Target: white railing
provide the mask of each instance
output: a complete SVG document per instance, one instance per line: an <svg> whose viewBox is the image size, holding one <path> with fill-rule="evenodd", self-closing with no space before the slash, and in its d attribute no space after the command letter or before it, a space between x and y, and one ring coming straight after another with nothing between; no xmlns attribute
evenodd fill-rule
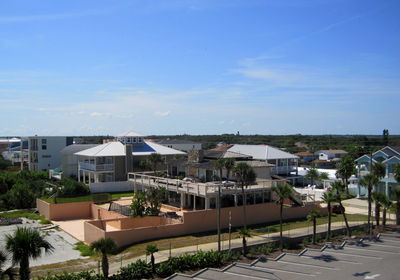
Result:
<svg viewBox="0 0 400 280"><path fill-rule="evenodd" d="M93 164L81 162L79 162L79 168L82 169L92 171L113 171L114 169L114 168L113 164Z"/></svg>
<svg viewBox="0 0 400 280"><path fill-rule="evenodd" d="M296 167L294 166L276 166L274 167L273 167L271 171L272 171L273 174L280 174L289 173L293 171L296 171Z"/></svg>

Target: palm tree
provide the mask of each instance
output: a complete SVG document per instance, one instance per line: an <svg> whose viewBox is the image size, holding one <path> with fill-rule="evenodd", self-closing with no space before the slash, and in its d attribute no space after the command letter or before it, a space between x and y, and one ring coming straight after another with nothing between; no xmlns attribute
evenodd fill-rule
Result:
<svg viewBox="0 0 400 280"><path fill-rule="evenodd" d="M286 184L280 184L272 188L272 191L276 194L278 198L276 202L280 205L280 249L282 252L283 248L283 235L282 237L283 229L283 207L284 201L285 199L290 197L293 192L293 188L289 185L285 183Z"/></svg>
<svg viewBox="0 0 400 280"><path fill-rule="evenodd" d="M238 163L235 167L234 169L235 177L239 180L242 191L243 207L243 226L245 230L247 227L246 207L247 201L245 192L245 188L247 188L249 184L253 183L256 179L256 175L254 171L251 166L250 166L246 163Z"/></svg>
<svg viewBox="0 0 400 280"><path fill-rule="evenodd" d="M378 185L379 181L378 177L377 177L371 173L366 175L359 181L360 185L365 186L367 186L368 190L368 232L371 238L372 231L371 216L372 209L370 208L372 207L371 205L372 199L371 194L373 186L374 186Z"/></svg>
<svg viewBox="0 0 400 280"><path fill-rule="evenodd" d="M2 267L4 263L7 259L6 254L2 251L0 251L0 280L5 280L7 275L8 279L13 280L15 275L14 269L12 266L5 270L2 269Z"/></svg>
<svg viewBox="0 0 400 280"><path fill-rule="evenodd" d="M102 268L103 276L108 279L109 268L108 257L107 255L111 253L117 249L117 246L114 240L108 237L107 238L103 238L91 244L91 248L98 253L102 254Z"/></svg>
<svg viewBox="0 0 400 280"><path fill-rule="evenodd" d="M13 234L7 234L5 239L6 243L6 249L12 253L12 259L13 263L19 263L19 274L21 280L29 280L30 276L29 259L35 259L39 258L42 254L42 247L46 253L51 253L53 250L53 246L41 236L38 230L31 228L22 227L18 227Z"/></svg>
<svg viewBox="0 0 400 280"><path fill-rule="evenodd" d="M384 177L385 177L386 173L386 168L385 164L378 162L377 162L373 164L372 169L372 174L379 178L380 179Z"/></svg>
<svg viewBox="0 0 400 280"><path fill-rule="evenodd" d="M375 216L376 226L379 227L380 219L380 212L382 204L383 204L384 198L385 195L383 193L376 191L372 193L372 199L375 203Z"/></svg>
<svg viewBox="0 0 400 280"><path fill-rule="evenodd" d="M392 191L393 194L396 200L396 225L400 225L400 186L396 186ZM395 164L393 170L394 177L398 184L400 184L400 164Z"/></svg>
<svg viewBox="0 0 400 280"><path fill-rule="evenodd" d="M157 169L158 165L159 164L163 162L161 155L157 153L153 153L149 155L147 159L148 163L151 167L154 174L156 176Z"/></svg>
<svg viewBox="0 0 400 280"><path fill-rule="evenodd" d="M317 218L320 217L320 212L318 210L314 209L312 209L307 217L308 220L313 222L313 233L312 244L316 245L316 232Z"/></svg>
<svg viewBox="0 0 400 280"><path fill-rule="evenodd" d="M391 209L389 208L391 207L393 203L392 202L389 198L388 196L384 195L384 198L382 202L383 212L383 216L382 221L383 229L386 225L386 219L387 213L387 209Z"/></svg>
<svg viewBox="0 0 400 280"><path fill-rule="evenodd" d="M351 236L351 230L349 226L347 218L345 213L345 209L342 203L341 197L340 194L344 191L345 187L345 186L342 182L338 181L336 181L332 183L332 187L336 192L336 200L339 204L340 208L342 211L343 218L345 222L347 233L348 236Z"/></svg>
<svg viewBox="0 0 400 280"><path fill-rule="evenodd" d="M349 194L348 184L348 180L352 175L356 173L355 166L353 159L349 156L344 156L337 165L337 176L343 180L345 185L346 193Z"/></svg>
<svg viewBox="0 0 400 280"><path fill-rule="evenodd" d="M316 165L312 165L307 172L307 174L305 176L306 178L311 180L311 185L313 185L314 184L314 180L317 180L319 177L319 173L316 167L314 166Z"/></svg>
<svg viewBox="0 0 400 280"><path fill-rule="evenodd" d="M157 246L155 245L148 245L146 248L146 255L150 255L151 257L151 264L153 273L155 273L155 262L154 253L158 252L159 250Z"/></svg>
<svg viewBox="0 0 400 280"><path fill-rule="evenodd" d="M229 180L230 173L231 171L235 166L235 159L231 158L226 158L224 161L224 168L226 169L227 173L226 179Z"/></svg>
<svg viewBox="0 0 400 280"><path fill-rule="evenodd" d="M322 197L322 201L327 204L328 214L328 228L326 240L330 240L331 226L332 208L332 202L334 202L336 198L336 196L332 190L328 190L330 191L325 192Z"/></svg>
<svg viewBox="0 0 400 280"><path fill-rule="evenodd" d="M246 256L247 252L247 244L246 237L251 237L251 233L249 229L243 227L238 230L239 236L242 237L242 246L243 244L242 250L243 256Z"/></svg>

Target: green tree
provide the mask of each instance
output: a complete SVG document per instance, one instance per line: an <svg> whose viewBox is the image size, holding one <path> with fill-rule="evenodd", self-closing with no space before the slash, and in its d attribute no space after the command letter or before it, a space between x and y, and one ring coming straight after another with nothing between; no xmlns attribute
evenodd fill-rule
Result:
<svg viewBox="0 0 400 280"><path fill-rule="evenodd" d="M138 192L134 193L132 201L130 208L131 208L131 216L134 217L142 217L146 215L146 198L145 193L141 192Z"/></svg>
<svg viewBox="0 0 400 280"><path fill-rule="evenodd" d="M30 276L29 259L35 259L39 258L42 254L42 248L47 253L53 252L53 246L41 236L38 230L32 228L20 227L15 230L13 234L7 234L5 237L6 244L6 248L12 255L12 261L19 264L19 274L21 280L29 280Z"/></svg>
<svg viewBox="0 0 400 280"><path fill-rule="evenodd" d="M385 177L386 173L386 168L385 164L378 162L377 162L373 164L372 170L372 174L376 176L376 177L380 179Z"/></svg>
<svg viewBox="0 0 400 280"><path fill-rule="evenodd" d="M327 235L326 239L329 241L330 240L331 232L331 226L332 208L332 204L335 200L336 199L336 195L332 190L328 190L330 191L325 192L322 197L322 201L327 204L328 214L328 228Z"/></svg>
<svg viewBox="0 0 400 280"><path fill-rule="evenodd" d="M386 225L387 210L391 208L393 203L392 202L389 198L388 196L384 195L384 200L383 198L382 203L383 211L382 224L384 228Z"/></svg>
<svg viewBox="0 0 400 280"><path fill-rule="evenodd" d="M314 185L314 180L318 180L319 176L319 173L316 167L314 166L316 165L312 165L307 172L308 173L304 176L308 179L311 180L311 185Z"/></svg>
<svg viewBox="0 0 400 280"><path fill-rule="evenodd" d="M13 186L9 192L8 194L13 205L16 209L22 209L31 208L34 206L35 200L35 195L31 189L27 181L23 181L21 180L14 184Z"/></svg>
<svg viewBox="0 0 400 280"><path fill-rule="evenodd" d="M160 154L156 153L152 153L147 157L147 161L153 172L156 177L158 166L159 164L163 163L162 156Z"/></svg>
<svg viewBox="0 0 400 280"><path fill-rule="evenodd" d="M375 192L372 193L372 200L374 201L375 205L375 216L376 226L379 227L380 221L380 212L381 208L383 205L385 199L385 195L383 193L375 191Z"/></svg>
<svg viewBox="0 0 400 280"><path fill-rule="evenodd" d="M251 237L251 233L249 229L243 227L238 230L239 235L242 239L242 252L243 256L246 256L247 254L247 242L246 238Z"/></svg>
<svg viewBox="0 0 400 280"><path fill-rule="evenodd" d="M146 248L146 255L150 255L151 257L151 265L153 273L155 273L156 272L155 267L155 261L154 254L159 251L158 247L155 245L148 245Z"/></svg>
<svg viewBox="0 0 400 280"><path fill-rule="evenodd" d="M345 213L345 208L342 203L341 196L341 192L342 194L345 189L345 185L342 182L336 181L332 183L332 187L335 192L336 190L336 200L339 204L339 205L342 210L343 219L344 219L348 236L350 237L351 235L351 230L348 223L347 217Z"/></svg>
<svg viewBox="0 0 400 280"><path fill-rule="evenodd" d="M166 200L167 191L165 187L160 187L156 188L150 188L146 190L145 195L145 203L149 204L148 212L152 215L157 215L159 214L162 202Z"/></svg>
<svg viewBox="0 0 400 280"><path fill-rule="evenodd" d="M221 181L222 183L223 174L223 170L225 167L225 160L224 158L220 158L215 161L214 162L214 168L219 171L220 182Z"/></svg>
<svg viewBox="0 0 400 280"><path fill-rule="evenodd" d="M337 176L343 180L345 185L346 193L349 194L348 184L348 180L352 175L356 173L356 170L355 165L353 159L349 156L344 156L337 165Z"/></svg>
<svg viewBox="0 0 400 280"><path fill-rule="evenodd" d="M226 160L222 158L220 158L214 162L214 166L218 171L219 169L220 177L220 183L218 186L217 206L217 236L218 252L222 251L221 250L221 189L223 174L223 169L225 166L225 162Z"/></svg>
<svg viewBox="0 0 400 280"><path fill-rule="evenodd" d="M378 177L377 177L371 173L369 174L368 174L361 179L359 183L363 186L367 186L368 194L368 232L371 237L372 231L371 217L372 207L372 199L371 195L373 186L374 186L378 185L379 181Z"/></svg>
<svg viewBox="0 0 400 280"><path fill-rule="evenodd" d="M308 221L312 221L313 225L313 231L312 244L316 245L316 234L317 222L317 218L320 217L320 212L318 210L314 209L312 209L307 217Z"/></svg>
<svg viewBox="0 0 400 280"><path fill-rule="evenodd" d="M273 187L272 190L276 195L278 199L276 201L277 205L278 203L280 207L280 249L282 252L283 248L283 235L282 237L283 229L283 210L284 200L292 195L293 191L293 189L290 185L286 184L277 184L279 185Z"/></svg>
<svg viewBox="0 0 400 280"><path fill-rule="evenodd" d="M229 177L232 170L234 169L235 165L235 159L231 158L226 158L224 161L224 168L226 169L227 173L226 179L229 180Z"/></svg>
<svg viewBox="0 0 400 280"><path fill-rule="evenodd" d="M246 163L239 163L234 167L234 172L235 176L240 183L240 186L242 191L243 207L242 205L243 211L243 225L244 229L247 229L247 225L246 208L247 200L245 191L245 187L247 189L248 185L252 184L255 180L256 179L256 175L254 171L251 166L250 166Z"/></svg>
<svg viewBox="0 0 400 280"><path fill-rule="evenodd" d="M108 254L112 253L113 252L117 249L117 246L115 242L112 238L106 237L108 238L103 238L98 240L98 241L93 242L90 247L96 252L101 254L102 258L102 268L103 276L108 279L109 269Z"/></svg>

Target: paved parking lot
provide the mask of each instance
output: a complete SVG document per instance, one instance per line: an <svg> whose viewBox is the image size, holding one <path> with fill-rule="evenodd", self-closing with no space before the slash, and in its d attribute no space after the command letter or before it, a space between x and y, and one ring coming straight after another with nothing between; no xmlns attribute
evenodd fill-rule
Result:
<svg viewBox="0 0 400 280"><path fill-rule="evenodd" d="M391 280L400 279L400 234L384 234L377 240L347 243L343 246L333 246L327 247L322 250L305 250L300 254L284 254L274 260L269 259L265 260L257 260L251 264L235 263L221 270L209 268L192 275L176 274L166 279L182 280L185 279L211 280L215 279L222 280L238 280L247 279L251 280L264 279L283 279L288 280L323 279L329 280L346 279L379 279Z"/></svg>
<svg viewBox="0 0 400 280"><path fill-rule="evenodd" d="M31 267L35 266L55 263L67 261L73 259L82 258L79 251L73 249L78 240L77 240L66 233L62 231L58 231L54 229L48 230L42 230L40 229L43 225L38 224L38 221L34 221L26 219L23 219L23 225L18 225L0 226L0 250L5 251L5 238L6 234L12 234L15 229L19 226L38 228L54 248L53 254L49 255L43 254L42 257L35 260L31 260ZM5 264L4 268L5 267L9 266L11 263L9 259Z"/></svg>

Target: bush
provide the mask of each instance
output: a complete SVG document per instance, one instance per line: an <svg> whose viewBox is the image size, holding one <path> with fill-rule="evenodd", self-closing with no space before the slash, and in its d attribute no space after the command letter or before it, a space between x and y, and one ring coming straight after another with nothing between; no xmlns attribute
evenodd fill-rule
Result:
<svg viewBox="0 0 400 280"><path fill-rule="evenodd" d="M50 220L46 219L41 219L39 223L44 225L47 224L51 224L52 222Z"/></svg>
<svg viewBox="0 0 400 280"><path fill-rule="evenodd" d="M78 182L70 178L64 178L59 182L62 186L58 191L58 196L60 197L64 197L81 196L90 194L90 191L88 186L80 182Z"/></svg>
<svg viewBox="0 0 400 280"><path fill-rule="evenodd" d="M121 268L119 273L110 277L109 278L109 279L114 280L131 280L136 279L151 278L152 276L152 272L151 265L140 259L135 262L132 263L127 266Z"/></svg>
<svg viewBox="0 0 400 280"><path fill-rule="evenodd" d="M73 273L66 273L49 276L38 278L40 280L97 280L102 279L102 277L94 273L94 271L83 271L85 272Z"/></svg>
<svg viewBox="0 0 400 280"><path fill-rule="evenodd" d="M249 254L267 254L271 253L276 250L276 248L275 244L270 244L272 243L258 246L251 247L249 252L251 253Z"/></svg>
<svg viewBox="0 0 400 280"><path fill-rule="evenodd" d="M96 253L91 247L87 245L82 242L78 242L77 244L76 242L74 249L80 251L82 257L83 256L92 256L96 255Z"/></svg>

